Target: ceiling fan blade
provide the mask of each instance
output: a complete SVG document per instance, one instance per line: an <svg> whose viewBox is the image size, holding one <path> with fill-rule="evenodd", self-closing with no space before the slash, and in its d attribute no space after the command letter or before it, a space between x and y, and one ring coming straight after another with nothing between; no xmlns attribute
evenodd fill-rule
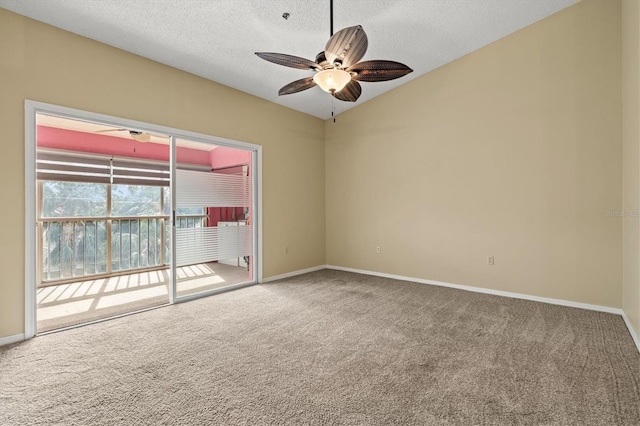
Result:
<svg viewBox="0 0 640 426"><path fill-rule="evenodd" d="M296 93L316 86L316 84L312 77L307 77L290 83L281 88L278 93L280 96L285 95Z"/></svg>
<svg viewBox="0 0 640 426"><path fill-rule="evenodd" d="M333 64L336 60L340 61L345 68L359 61L365 55L368 45L368 38L362 26L359 25L345 28L337 32L330 38L325 47L325 55L328 62Z"/></svg>
<svg viewBox="0 0 640 426"><path fill-rule="evenodd" d="M321 67L316 63L307 59L285 54L278 53L264 52L256 52L255 54L259 57L263 59L276 64L294 68L298 69L309 70L321 69Z"/></svg>
<svg viewBox="0 0 640 426"><path fill-rule="evenodd" d="M125 131L129 131L129 129L121 128L117 129L111 129L97 130L93 132L95 133L99 133L116 132Z"/></svg>
<svg viewBox="0 0 640 426"><path fill-rule="evenodd" d="M383 60L372 60L358 63L348 68L347 71L356 73L353 79L358 81L375 82L386 81L396 79L404 76L412 72L413 70L407 66L399 62Z"/></svg>
<svg viewBox="0 0 640 426"><path fill-rule="evenodd" d="M362 89L359 83L355 80L351 80L343 89L338 92L333 93L333 96L337 99L348 102L354 102L360 97Z"/></svg>

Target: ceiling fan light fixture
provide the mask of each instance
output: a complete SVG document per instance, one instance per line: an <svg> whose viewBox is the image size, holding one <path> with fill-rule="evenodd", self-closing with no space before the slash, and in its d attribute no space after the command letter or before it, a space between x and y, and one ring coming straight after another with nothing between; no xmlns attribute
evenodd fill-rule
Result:
<svg viewBox="0 0 640 426"><path fill-rule="evenodd" d="M323 90L330 93L340 92L351 80L351 73L338 69L327 69L317 72L313 77L313 81Z"/></svg>

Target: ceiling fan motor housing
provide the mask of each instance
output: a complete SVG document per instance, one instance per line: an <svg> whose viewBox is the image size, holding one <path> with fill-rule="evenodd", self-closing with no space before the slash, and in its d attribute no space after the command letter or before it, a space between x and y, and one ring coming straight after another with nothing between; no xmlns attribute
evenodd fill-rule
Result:
<svg viewBox="0 0 640 426"><path fill-rule="evenodd" d="M319 65L324 69L331 68L331 64L327 61L324 50L316 55L315 62Z"/></svg>

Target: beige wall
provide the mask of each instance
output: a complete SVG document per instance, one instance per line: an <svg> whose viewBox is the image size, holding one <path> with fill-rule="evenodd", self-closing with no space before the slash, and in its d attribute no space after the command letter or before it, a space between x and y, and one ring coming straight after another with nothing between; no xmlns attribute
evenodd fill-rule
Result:
<svg viewBox="0 0 640 426"><path fill-rule="evenodd" d="M622 294L622 218L605 216L605 211L622 208L621 79L621 1L597 0L580 3L340 115L336 123L326 121L327 264L621 308ZM495 266L487 266L488 255L495 255ZM379 244L383 254L374 253Z"/></svg>
<svg viewBox="0 0 640 426"><path fill-rule="evenodd" d="M623 194L625 215L623 221L623 308L638 337L640 335L640 218L637 214L640 210L640 27L640 0L623 0L622 5L622 106L623 128Z"/></svg>
<svg viewBox="0 0 640 426"><path fill-rule="evenodd" d="M0 9L0 164L0 312L0 337L22 333L24 313L24 100L29 99L263 145L264 277L325 264L324 147L324 125L323 121L186 73ZM289 246L289 255L284 254L284 245Z"/></svg>

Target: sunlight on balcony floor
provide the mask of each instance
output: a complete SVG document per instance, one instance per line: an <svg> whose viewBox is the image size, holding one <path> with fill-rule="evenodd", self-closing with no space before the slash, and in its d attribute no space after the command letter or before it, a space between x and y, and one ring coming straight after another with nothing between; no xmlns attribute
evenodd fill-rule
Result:
<svg viewBox="0 0 640 426"><path fill-rule="evenodd" d="M169 270L160 270L57 285L39 288L37 292L37 303L38 333L79 324L165 304L169 302L168 292ZM246 268L231 266L215 262L178 268L176 272L178 297L250 281L249 274Z"/></svg>

